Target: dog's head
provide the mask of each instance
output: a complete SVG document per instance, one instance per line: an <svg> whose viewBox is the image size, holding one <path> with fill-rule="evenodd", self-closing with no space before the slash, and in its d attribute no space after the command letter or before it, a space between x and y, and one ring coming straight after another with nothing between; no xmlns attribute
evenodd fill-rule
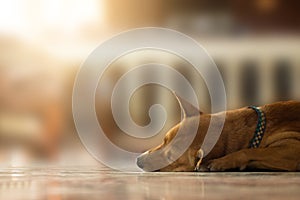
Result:
<svg viewBox="0 0 300 200"><path fill-rule="evenodd" d="M137 159L137 165L145 171L194 171L195 166L197 161L196 156L198 149L192 145L188 146L186 150L176 159L175 158L180 148L184 148L184 143L188 140L187 137L191 137L191 132L197 133L199 123L199 119L201 112L196 108L188 102L181 98L176 96L182 110L183 114L183 118L181 122L169 130L166 134L163 143L156 147L140 155ZM157 169L157 166L162 166L161 168ZM195 136L191 139L194 140ZM180 132L180 134L176 133Z"/></svg>

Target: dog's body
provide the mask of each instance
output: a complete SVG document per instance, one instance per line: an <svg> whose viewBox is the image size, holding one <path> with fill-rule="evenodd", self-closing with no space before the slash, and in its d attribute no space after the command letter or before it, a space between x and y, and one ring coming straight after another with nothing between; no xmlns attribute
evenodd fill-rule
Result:
<svg viewBox="0 0 300 200"><path fill-rule="evenodd" d="M179 98L179 101L186 116L182 121L167 133L164 143L157 147L141 155L138 159L137 165L146 171L155 165L155 160L149 160L148 157L154 152L165 147L174 138L180 126L191 126L200 116L200 121L197 134L189 148L174 162L156 171L222 171L234 169L255 169L272 170L295 171L300 171L300 102L292 101L282 102L266 105L259 108L265 113L266 119L266 127L264 135L258 148L249 148L249 144L254 134L257 125L258 117L255 111L249 108L242 108L224 113L210 114L204 114L197 112L183 100ZM199 153L203 153L201 149L202 144L209 125L212 118L218 118L221 114L226 114L224 126L220 136L217 142L213 148L203 159ZM211 126L219 126L218 120L214 120L214 122ZM184 140L181 136L178 140Z"/></svg>

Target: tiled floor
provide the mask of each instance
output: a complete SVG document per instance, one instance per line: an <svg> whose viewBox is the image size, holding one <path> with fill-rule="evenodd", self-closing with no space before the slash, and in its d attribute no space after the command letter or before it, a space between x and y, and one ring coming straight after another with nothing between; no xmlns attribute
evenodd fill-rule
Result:
<svg viewBox="0 0 300 200"><path fill-rule="evenodd" d="M126 173L113 171L103 167L45 167L15 168L0 168L0 199L48 199L52 200L69 199L134 199L194 199L273 199L300 199L300 173L238 173L234 172L228 173Z"/></svg>

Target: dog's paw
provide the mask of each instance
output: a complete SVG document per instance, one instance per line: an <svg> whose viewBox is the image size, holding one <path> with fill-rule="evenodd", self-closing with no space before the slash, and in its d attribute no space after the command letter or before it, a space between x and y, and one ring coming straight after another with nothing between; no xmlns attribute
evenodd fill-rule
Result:
<svg viewBox="0 0 300 200"><path fill-rule="evenodd" d="M201 172L205 172L209 171L207 167L207 165L203 164L202 161L204 154L203 150L201 149L200 148L197 152L197 155L196 156L198 160L197 164L194 170L194 171Z"/></svg>
<svg viewBox="0 0 300 200"><path fill-rule="evenodd" d="M209 172L210 171L207 166L200 165L200 166L195 168L195 171L200 172Z"/></svg>
<svg viewBox="0 0 300 200"><path fill-rule="evenodd" d="M208 170L213 172L220 171L224 171L228 169L229 167L225 162L220 159L217 159L209 161L207 166Z"/></svg>
<svg viewBox="0 0 300 200"><path fill-rule="evenodd" d="M207 167L209 171L215 172L219 171L220 172L230 170L236 169L239 170L244 170L246 167L246 165L241 163L235 162L231 160L229 160L222 158L218 158L220 159L216 159L209 161Z"/></svg>
<svg viewBox="0 0 300 200"><path fill-rule="evenodd" d="M198 162L195 168L195 171L200 172L208 172L209 170L207 166L208 165L201 164Z"/></svg>

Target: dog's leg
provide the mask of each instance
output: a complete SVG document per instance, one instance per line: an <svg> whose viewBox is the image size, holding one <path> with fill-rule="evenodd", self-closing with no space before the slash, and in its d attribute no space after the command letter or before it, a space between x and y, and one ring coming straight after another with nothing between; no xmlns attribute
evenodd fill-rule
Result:
<svg viewBox="0 0 300 200"><path fill-rule="evenodd" d="M218 159L211 160L206 163L205 162L201 168L201 164L196 170L201 171L206 171L204 170L213 171L223 171L231 169L238 169L242 170L247 167L257 169L281 170L288 171L299 171L300 157L300 141L296 139L286 139L272 144L273 145L265 148L249 149L244 149L227 155Z"/></svg>

